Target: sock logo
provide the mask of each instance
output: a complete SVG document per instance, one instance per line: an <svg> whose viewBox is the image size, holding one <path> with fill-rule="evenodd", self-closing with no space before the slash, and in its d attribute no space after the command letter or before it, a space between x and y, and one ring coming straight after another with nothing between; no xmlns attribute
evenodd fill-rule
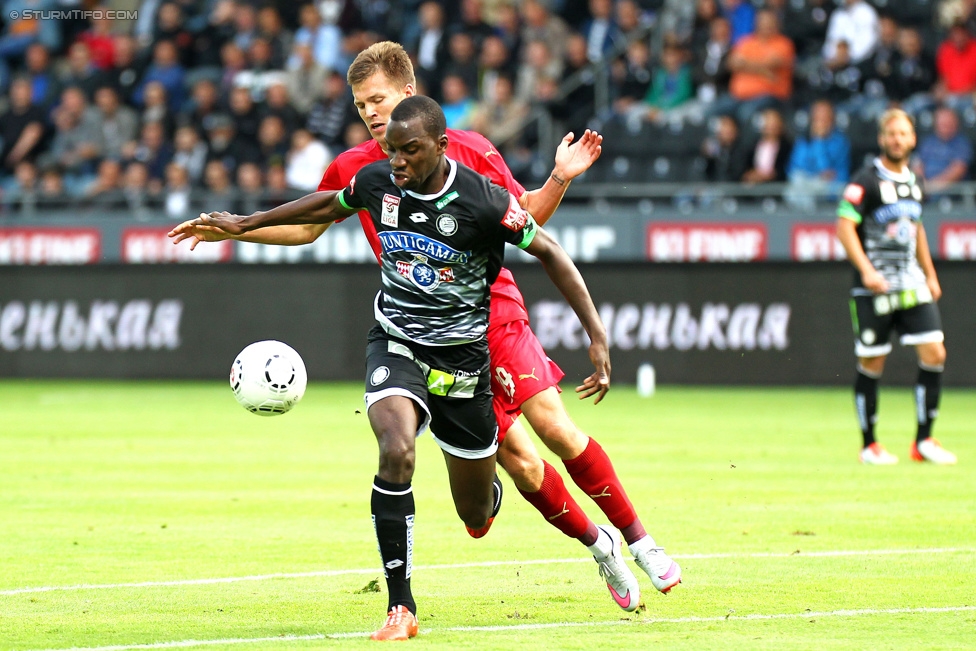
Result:
<svg viewBox="0 0 976 651"><path fill-rule="evenodd" d="M385 564L385 567L389 570L395 569L404 565L404 561L400 559L393 559Z"/></svg>
<svg viewBox="0 0 976 651"><path fill-rule="evenodd" d="M567 504L568 503L564 502L561 512L547 518L552 521L565 514L569 513L569 509L567 508Z"/></svg>
<svg viewBox="0 0 976 651"><path fill-rule="evenodd" d="M596 499L602 497L610 497L612 496L609 490L609 485L605 486L601 493L589 496L593 499Z"/></svg>

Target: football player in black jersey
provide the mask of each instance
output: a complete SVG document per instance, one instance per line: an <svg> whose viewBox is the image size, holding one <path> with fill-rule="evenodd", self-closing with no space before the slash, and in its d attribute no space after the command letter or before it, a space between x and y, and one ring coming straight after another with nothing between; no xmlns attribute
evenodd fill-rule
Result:
<svg viewBox="0 0 976 651"><path fill-rule="evenodd" d="M370 332L367 349L366 401L370 423L379 444L380 458L371 501L374 524L389 591L389 616L409 620L409 626L383 627L373 638L382 640L386 628L405 629L409 637L416 635L416 605L410 588L414 511L411 483L415 456L415 438L428 427L444 454L456 509L466 526L479 530L499 510L502 490L494 473L497 425L491 403L486 335L489 309L489 288L500 269L506 241L536 256L577 315L591 342L589 352L596 370L579 387L580 396L602 398L609 388L610 362L605 329L578 270L567 255L506 190L445 155L448 143L442 109L430 98L415 95L402 101L393 111L386 136L390 160L365 165L343 191L314 193L270 210L243 217L219 211L200 216L190 225L213 226L234 235L271 225L332 222L368 208L380 239L383 288L374 301L377 324Z"/></svg>
<svg viewBox="0 0 976 651"><path fill-rule="evenodd" d="M918 427L916 439L909 450L912 460L948 464L956 464L956 456L942 447L932 435L932 424L938 412L942 376L946 355L940 314L937 303L942 294L921 220L923 192L918 180L908 167L908 160L916 142L914 127L909 115L898 108L884 112L879 121L880 156L854 176L845 190L838 209L837 234L856 272L850 302L858 364L855 385L855 405L863 437L860 459L864 464L887 465L897 463L898 459L875 440L878 386L891 345L889 340L893 330L899 334L901 344L915 346L919 368L915 394Z"/></svg>

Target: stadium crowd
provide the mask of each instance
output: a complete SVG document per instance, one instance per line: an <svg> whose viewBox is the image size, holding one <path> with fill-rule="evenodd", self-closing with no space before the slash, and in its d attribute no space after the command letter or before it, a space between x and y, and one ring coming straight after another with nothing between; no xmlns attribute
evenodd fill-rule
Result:
<svg viewBox="0 0 976 651"><path fill-rule="evenodd" d="M420 92L441 101L450 127L480 131L496 144L520 180L531 182L543 129L574 130L594 126L606 135L604 157L586 177L596 181L706 181L747 183L788 182L797 195L834 192L875 148L874 120L887 107L898 104L917 118L921 134L914 165L933 191L974 177L973 136L976 130L976 0L460 0L320 0L309 4L233 0L109 0L104 6L70 0L10 0L4 3L0 36L0 204L7 213L38 206L82 205L182 218L205 207L250 212L314 190L332 157L370 137L354 108L344 72L359 50L387 38L403 43L414 60Z"/></svg>

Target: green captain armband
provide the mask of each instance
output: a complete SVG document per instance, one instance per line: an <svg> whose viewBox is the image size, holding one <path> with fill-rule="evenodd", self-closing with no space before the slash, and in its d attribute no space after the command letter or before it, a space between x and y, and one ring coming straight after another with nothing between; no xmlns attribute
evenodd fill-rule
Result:
<svg viewBox="0 0 976 651"><path fill-rule="evenodd" d="M523 238L521 242L517 244L518 248L525 249L532 243L539 229L539 228L533 217L529 215L526 223L523 229Z"/></svg>
<svg viewBox="0 0 976 651"><path fill-rule="evenodd" d="M344 189L339 191L337 195L336 195L339 202L342 206L348 210L358 210L348 205L344 199Z"/></svg>
<svg viewBox="0 0 976 651"><path fill-rule="evenodd" d="M862 221L862 217L850 202L843 199L838 206L837 215L842 218L849 219L859 225Z"/></svg>

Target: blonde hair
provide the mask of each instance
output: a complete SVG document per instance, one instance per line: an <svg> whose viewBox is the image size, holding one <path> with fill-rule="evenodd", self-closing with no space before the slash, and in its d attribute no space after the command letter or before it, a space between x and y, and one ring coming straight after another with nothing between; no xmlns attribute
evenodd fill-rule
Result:
<svg viewBox="0 0 976 651"><path fill-rule="evenodd" d="M905 119L911 126L914 132L914 121L910 115L904 110L897 108L887 109L879 118L878 123L879 133L883 133L890 122L896 119L901 118Z"/></svg>
<svg viewBox="0 0 976 651"><path fill-rule="evenodd" d="M400 44L390 41L383 41L374 44L359 53L349 68L347 74L347 81L350 86L354 86L365 81L377 72L382 72L390 82L400 88L416 84L413 66L407 53Z"/></svg>

